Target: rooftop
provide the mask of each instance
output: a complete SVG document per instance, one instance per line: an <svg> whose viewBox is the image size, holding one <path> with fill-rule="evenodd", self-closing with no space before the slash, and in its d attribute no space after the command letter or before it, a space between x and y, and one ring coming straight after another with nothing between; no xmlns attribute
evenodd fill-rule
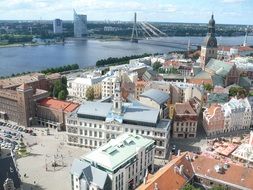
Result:
<svg viewBox="0 0 253 190"><path fill-rule="evenodd" d="M180 156L176 158L169 162L169 163L159 170L153 175L148 175L148 180L147 178L146 184L143 184L138 187L137 190L154 190L154 187L157 186L157 189L162 190L176 190L180 189L192 178L194 174L193 171L193 167L192 169L191 164L187 159L187 154L185 153ZM179 169L180 171L180 165L183 169L183 173L181 175L179 171Z"/></svg>
<svg viewBox="0 0 253 190"><path fill-rule="evenodd" d="M105 184L107 183L108 175L107 173L91 165L90 163L76 159L75 159L72 164L71 169L71 174L72 174L78 177L79 179L82 178L89 184L93 183L99 187L99 189L104 189Z"/></svg>
<svg viewBox="0 0 253 190"><path fill-rule="evenodd" d="M154 101L158 104L160 105L167 102L168 101L170 97L168 93L155 89L150 89L146 91L141 94L140 97L144 97L149 98Z"/></svg>
<svg viewBox="0 0 253 190"><path fill-rule="evenodd" d="M59 100L51 98L47 98L43 99L38 102L41 106L48 107L53 109L62 110L66 112L71 112L75 110L79 105L75 103Z"/></svg>
<svg viewBox="0 0 253 190"><path fill-rule="evenodd" d="M207 157L207 156L202 155L198 155L196 159L192 161L192 165L194 169L195 175L200 176L204 176L204 178L208 178L213 180L214 181L221 181L224 183L234 187L237 189L249 189L247 190L253 189L253 169L251 168L246 167L234 164L229 164L229 167L226 169L222 169L225 171L221 173L220 173L216 171L215 166L219 166L223 168L224 164L222 161Z"/></svg>
<svg viewBox="0 0 253 190"><path fill-rule="evenodd" d="M137 154L139 149L144 147L146 148L150 146L153 146L154 142L153 140L147 139L142 137L142 136L126 133L124 133L116 138L111 140L106 144L98 148L90 153L81 157L83 159L91 163L94 163L112 172L116 169L120 167Z"/></svg>
<svg viewBox="0 0 253 190"><path fill-rule="evenodd" d="M185 102L183 103L176 103L175 106L175 114L178 115L196 115L196 113L193 108L189 102Z"/></svg>
<svg viewBox="0 0 253 190"><path fill-rule="evenodd" d="M140 104L136 103L124 103L123 106L122 114L116 117L112 112L113 103L103 102L85 102L87 103L81 105L77 112L78 117L89 117L96 118L100 117L102 120L107 121L116 120L119 122L134 122L138 123L139 122L152 124L155 128L159 115L159 110L144 106ZM144 114L147 117L143 117Z"/></svg>

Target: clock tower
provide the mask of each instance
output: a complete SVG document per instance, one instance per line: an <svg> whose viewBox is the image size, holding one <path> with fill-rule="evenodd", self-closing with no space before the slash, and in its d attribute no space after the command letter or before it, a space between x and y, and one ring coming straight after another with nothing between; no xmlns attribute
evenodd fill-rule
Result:
<svg viewBox="0 0 253 190"><path fill-rule="evenodd" d="M215 24L214 15L212 14L211 18L208 24L208 32L201 47L200 63L203 70L204 70L205 66L209 61L212 58L217 59L217 40L215 36Z"/></svg>

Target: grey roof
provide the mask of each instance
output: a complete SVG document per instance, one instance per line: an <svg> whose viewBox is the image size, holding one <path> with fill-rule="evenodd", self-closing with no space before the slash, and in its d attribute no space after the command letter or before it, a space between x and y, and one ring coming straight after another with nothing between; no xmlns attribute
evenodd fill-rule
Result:
<svg viewBox="0 0 253 190"><path fill-rule="evenodd" d="M203 71L198 72L194 77L194 78L199 79L197 78L204 79L211 79L211 78L210 74L205 71L201 70Z"/></svg>
<svg viewBox="0 0 253 190"><path fill-rule="evenodd" d="M155 126L159 116L159 109L156 109L152 108L136 103L124 103L123 106L123 110L121 115L120 116L123 120L123 122L127 120L127 121L131 121L135 123L141 122L144 123L149 123ZM113 116L112 112L112 108L113 104L112 103L98 102L88 102L86 103L81 105L77 112L78 116L79 117L83 117L87 116L95 118L100 117L104 119L102 120L107 120L108 118Z"/></svg>
<svg viewBox="0 0 253 190"><path fill-rule="evenodd" d="M19 175L16 169L15 165L11 156L9 156L2 158L0 156L0 190L4 190L3 187L3 185L6 179L8 174L8 178L12 179L14 183L14 185L16 189L20 188L21 182Z"/></svg>
<svg viewBox="0 0 253 190"><path fill-rule="evenodd" d="M224 103L228 102L228 94L224 93L210 93L212 94L208 94L207 101L209 103Z"/></svg>
<svg viewBox="0 0 253 190"><path fill-rule="evenodd" d="M149 98L154 101L160 105L168 101L170 97L171 96L167 93L156 89L151 89L149 90L148 90L141 94L140 97L144 97Z"/></svg>
<svg viewBox="0 0 253 190"><path fill-rule="evenodd" d="M72 164L71 170L71 174L75 175L76 176L80 179L82 179L85 181L89 184L92 182L93 183L97 185L100 189L104 189L104 185L105 186L108 179L108 174L105 172L93 166L89 163L85 161L80 161L82 160L75 159Z"/></svg>
<svg viewBox="0 0 253 190"><path fill-rule="evenodd" d="M225 81L223 77L219 75L215 74L216 75L212 75L212 79L214 87L215 86L220 86L224 87L225 85Z"/></svg>
<svg viewBox="0 0 253 190"><path fill-rule="evenodd" d="M239 86L246 88L250 88L251 84L251 80L247 77L240 77L239 82Z"/></svg>
<svg viewBox="0 0 253 190"><path fill-rule="evenodd" d="M71 167L70 173L80 178L81 175L83 171L83 169L89 166L89 163L81 161L77 159L74 159L74 160Z"/></svg>
<svg viewBox="0 0 253 190"><path fill-rule="evenodd" d="M223 76L221 77L225 77L233 67L233 64L226 63L226 62L215 59L211 59L206 66L206 69L208 69L212 71L218 75Z"/></svg>
<svg viewBox="0 0 253 190"><path fill-rule="evenodd" d="M77 112L78 115L84 115L97 116L106 118L106 117L108 113L111 109L112 107L112 103L102 102L104 103L98 102L86 102L86 103L81 105Z"/></svg>
<svg viewBox="0 0 253 190"><path fill-rule="evenodd" d="M160 110L151 108L144 106L131 104L127 106L126 105L123 115L123 123L124 121L124 120L133 121L139 122L148 123L156 124L159 116L159 111Z"/></svg>
<svg viewBox="0 0 253 190"><path fill-rule="evenodd" d="M82 175L86 177L84 178L88 181L89 185L91 182L95 184L100 188L98 189L104 189L105 186L108 178L108 174L104 171L98 169L90 165L84 169L82 174L84 174Z"/></svg>

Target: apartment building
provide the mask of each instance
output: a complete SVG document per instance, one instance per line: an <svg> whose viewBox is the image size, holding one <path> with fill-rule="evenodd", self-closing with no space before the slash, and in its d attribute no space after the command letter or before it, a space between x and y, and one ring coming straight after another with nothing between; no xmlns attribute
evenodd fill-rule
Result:
<svg viewBox="0 0 253 190"><path fill-rule="evenodd" d="M196 106L196 107L189 101L182 103L177 103L175 104L173 120L173 137L176 138L196 138L198 120L199 110L200 112L199 106Z"/></svg>
<svg viewBox="0 0 253 190"><path fill-rule="evenodd" d="M241 99L232 98L230 101L222 105L213 105L206 109L203 114L203 125L206 132L208 136L215 135L221 133L223 133L245 129L249 129L251 124L251 119L252 115L251 106L247 98Z"/></svg>
<svg viewBox="0 0 253 190"><path fill-rule="evenodd" d="M125 133L112 140L88 154L81 157L80 160L75 160L72 166L71 171L72 185L72 189L77 190L88 190L92 189L96 190L100 189L111 190L131 190L141 184L147 172L153 172L154 166L154 149L155 151L154 141L149 139L143 138L142 136Z"/></svg>
<svg viewBox="0 0 253 190"><path fill-rule="evenodd" d="M85 78L78 77L72 81L68 81L68 87L67 89L69 93L69 96L77 97L82 98L86 98L86 92L89 87L93 88L94 92L94 97L95 99L99 99L101 97L101 93L102 87L101 88L102 80L106 77L104 76L98 76L94 77L92 76L88 76Z"/></svg>

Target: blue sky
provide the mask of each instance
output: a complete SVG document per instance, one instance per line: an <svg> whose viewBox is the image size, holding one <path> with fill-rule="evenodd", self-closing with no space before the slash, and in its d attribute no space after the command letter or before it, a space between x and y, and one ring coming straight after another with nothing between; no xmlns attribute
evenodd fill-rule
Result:
<svg viewBox="0 0 253 190"><path fill-rule="evenodd" d="M73 8L79 13L88 14L88 20L116 20L129 21L133 20L133 14L136 10L138 14L138 19L144 21L182 22L189 22L206 23L209 19L212 12L214 12L216 21L217 23L240 24L246 24L253 25L253 0L123 0L46 0L0 0L0 19L8 20L15 19L29 19L27 20L49 19L60 18L64 20L72 20L73 16Z"/></svg>

